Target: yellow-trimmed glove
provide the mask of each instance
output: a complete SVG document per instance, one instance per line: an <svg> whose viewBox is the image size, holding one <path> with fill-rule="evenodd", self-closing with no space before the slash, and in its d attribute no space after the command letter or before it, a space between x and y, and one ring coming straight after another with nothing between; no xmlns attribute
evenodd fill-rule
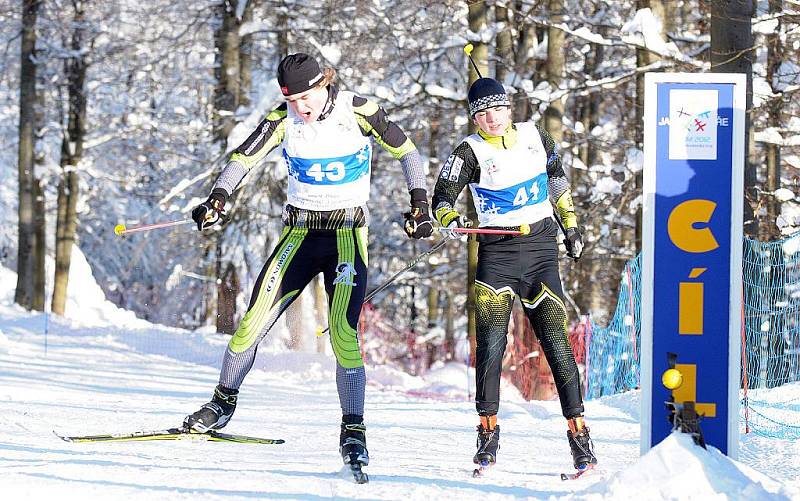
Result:
<svg viewBox="0 0 800 501"><path fill-rule="evenodd" d="M470 222L456 210L449 207L441 207L435 211L435 217L440 226L445 228L468 227L470 226Z"/></svg>

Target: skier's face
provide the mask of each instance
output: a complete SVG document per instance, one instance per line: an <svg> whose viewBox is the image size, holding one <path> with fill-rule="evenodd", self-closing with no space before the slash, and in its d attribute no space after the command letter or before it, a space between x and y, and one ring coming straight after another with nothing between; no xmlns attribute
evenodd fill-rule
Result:
<svg viewBox="0 0 800 501"><path fill-rule="evenodd" d="M510 124L511 120L511 110L509 106L497 106L482 110L476 113L473 118L477 126L486 134L490 136L502 136Z"/></svg>
<svg viewBox="0 0 800 501"><path fill-rule="evenodd" d="M297 115L306 123L311 123L317 120L322 112L326 103L328 96L328 91L326 86L320 86L301 93L286 97L287 104L293 111Z"/></svg>

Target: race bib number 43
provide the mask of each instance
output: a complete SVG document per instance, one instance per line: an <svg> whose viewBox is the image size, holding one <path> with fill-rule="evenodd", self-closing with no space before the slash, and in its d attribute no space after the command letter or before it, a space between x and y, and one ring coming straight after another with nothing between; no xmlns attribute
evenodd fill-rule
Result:
<svg viewBox="0 0 800 501"><path fill-rule="evenodd" d="M336 185L349 183L358 180L369 172L371 151L366 147L356 153L340 157L326 158L317 158L309 159L289 156L284 152L289 174L298 181L306 184L325 185Z"/></svg>

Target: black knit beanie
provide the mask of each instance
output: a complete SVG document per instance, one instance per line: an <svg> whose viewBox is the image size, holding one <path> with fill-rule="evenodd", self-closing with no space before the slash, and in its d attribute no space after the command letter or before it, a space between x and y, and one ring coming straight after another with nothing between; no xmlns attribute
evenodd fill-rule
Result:
<svg viewBox="0 0 800 501"><path fill-rule="evenodd" d="M510 106L510 101L502 84L495 79L483 77L477 80L472 84L468 92L469 112L470 116L474 116L478 112L484 109L499 106Z"/></svg>
<svg viewBox="0 0 800 501"><path fill-rule="evenodd" d="M297 53L286 56L282 59L278 67L277 78L283 95L288 96L304 92L314 87L323 79L323 75L316 60L307 54L301 53Z"/></svg>

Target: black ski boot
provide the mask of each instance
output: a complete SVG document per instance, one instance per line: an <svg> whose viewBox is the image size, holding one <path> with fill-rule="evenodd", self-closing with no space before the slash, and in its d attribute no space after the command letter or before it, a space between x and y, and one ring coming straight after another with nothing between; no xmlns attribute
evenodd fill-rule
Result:
<svg viewBox="0 0 800 501"><path fill-rule="evenodd" d="M227 388L219 384L215 389L214 394L211 401L203 405L199 410L185 418L183 426L190 431L200 433L205 433L210 430L223 428L228 422L235 411L239 390Z"/></svg>
<svg viewBox="0 0 800 501"><path fill-rule="evenodd" d="M478 433L477 440L477 451L473 458L474 463L485 467L494 464L496 461L497 452L499 448L499 433L500 435L499 425L495 425L493 429L486 429L482 422L476 429Z"/></svg>
<svg viewBox="0 0 800 501"><path fill-rule="evenodd" d="M573 457L574 467L579 470L584 470L597 464L597 459L594 453L592 441L589 434L589 429L584 423L582 417L579 417L568 420L569 428L567 432L571 453Z"/></svg>
<svg viewBox="0 0 800 501"><path fill-rule="evenodd" d="M359 415L344 415L342 419L340 437L340 445L339 450L342 456L344 464L365 466L369 464L369 457L366 442L365 434L366 428L363 422L363 417Z"/></svg>

